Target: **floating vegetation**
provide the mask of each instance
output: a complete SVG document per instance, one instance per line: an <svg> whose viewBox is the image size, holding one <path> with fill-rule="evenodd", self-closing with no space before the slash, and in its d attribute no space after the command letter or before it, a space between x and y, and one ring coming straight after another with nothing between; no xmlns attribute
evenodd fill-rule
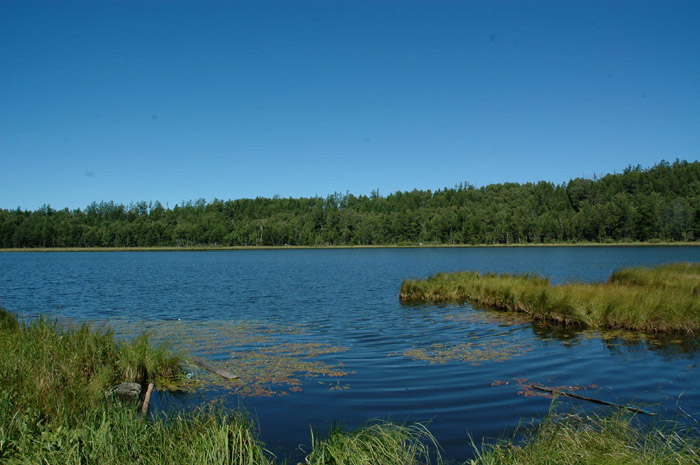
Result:
<svg viewBox="0 0 700 465"><path fill-rule="evenodd" d="M477 365L487 362L503 362L530 352L534 346L532 339L527 336L520 338L521 326L530 322L521 314L513 312L501 312L492 310L478 311L468 307L450 309L441 317L446 321L459 324L462 328L459 330L466 336L457 340L450 341L444 340L438 343L417 345L402 351L389 353L390 357L399 356L416 361L422 361L432 364L444 364L452 362L459 362Z"/></svg>
<svg viewBox="0 0 700 465"><path fill-rule="evenodd" d="M507 386L512 385L518 387L517 395L527 397L543 397L553 399L556 395L555 391L565 391L569 392L584 391L600 388L597 384L583 385L569 385L547 386L536 383L527 378L518 377L508 380L502 380L498 379L489 384L493 387ZM537 385L540 389L536 388Z"/></svg>
<svg viewBox="0 0 700 465"><path fill-rule="evenodd" d="M543 397L551 399L557 396L554 393L536 389L530 380L523 378L518 378L514 379L519 388L518 395L526 397ZM600 388L595 384L591 384L589 385L570 385L548 386L542 386L551 391L566 391L570 392L583 391Z"/></svg>
<svg viewBox="0 0 700 465"><path fill-rule="evenodd" d="M341 363L331 364L319 359L323 356L345 352L347 348L325 343L308 341L308 330L302 325L296 325L251 321L177 321L137 322L122 321L116 326L121 337L128 337L135 328L146 329L151 333L154 340L167 340L174 349L206 358L209 364L238 376L236 380L227 380L207 371L201 370L193 364L189 367L191 385L200 389L213 387L230 389L243 396L274 396L302 392L304 378L321 378L333 383L330 390L347 389L348 385L341 386L338 379L354 373L345 369Z"/></svg>
<svg viewBox="0 0 700 465"><path fill-rule="evenodd" d="M424 347L416 347L404 351L401 355L406 358L413 360L426 362L430 364L444 364L450 362L464 362L476 365L486 362L503 362L531 351L531 347L524 343L505 338L494 338L451 344L437 343ZM394 353L389 355L399 355Z"/></svg>
<svg viewBox="0 0 700 465"><path fill-rule="evenodd" d="M494 380L491 384L492 387L496 387L513 385L518 387L517 395L527 397L534 397L538 396L552 399L556 396L552 393L532 388L534 385L540 386L553 391L570 391L568 392L583 391L600 388L597 384L583 385L570 385L548 386L543 386L533 382L527 378L516 377L509 380Z"/></svg>

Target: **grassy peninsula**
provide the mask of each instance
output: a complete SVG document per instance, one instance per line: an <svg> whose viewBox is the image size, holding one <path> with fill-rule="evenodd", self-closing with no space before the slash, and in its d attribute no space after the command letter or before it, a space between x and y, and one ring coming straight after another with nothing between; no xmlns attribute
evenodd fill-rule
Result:
<svg viewBox="0 0 700 465"><path fill-rule="evenodd" d="M700 330L700 264L694 263L665 264L654 268L632 268L620 270L612 275L607 283L586 284L575 283L553 286L548 279L536 275L524 274L520 275L470 272L440 273L424 280L404 280L399 293L400 300L406 302L461 302L466 301L503 310L525 312L534 319L552 321L568 325L596 328L620 328L653 332L666 332L675 331L691 334Z"/></svg>

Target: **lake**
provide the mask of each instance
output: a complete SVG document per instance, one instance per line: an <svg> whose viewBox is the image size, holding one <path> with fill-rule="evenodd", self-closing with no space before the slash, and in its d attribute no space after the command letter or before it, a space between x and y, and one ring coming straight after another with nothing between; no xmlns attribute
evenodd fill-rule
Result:
<svg viewBox="0 0 700 465"><path fill-rule="evenodd" d="M528 388L531 383L577 390L580 394L612 402L634 404L668 417L678 414L700 418L700 359L696 341L674 337L659 339L615 332L571 331L524 321L516 315L473 308L469 305L402 305L397 298L402 278L422 278L441 271L537 272L556 283L605 281L618 268L681 261L700 261L700 247L580 247L356 249L313 249L177 252L0 253L0 305L26 318L43 314L55 318L111 325L123 337L145 329L169 341L173 348L207 358L242 376L240 382L227 384L191 367L191 376L201 381L202 389L192 394L156 396L157 407L206 402L216 399L228 406L247 408L259 424L264 443L280 457L303 458L297 446L310 443L310 425L323 432L336 421L354 427L370 419L426 422L450 459L463 460L473 455L471 440L480 445L482 438L509 436L522 419L542 418L553 402ZM593 408L581 401L559 401L563 410L575 407Z"/></svg>

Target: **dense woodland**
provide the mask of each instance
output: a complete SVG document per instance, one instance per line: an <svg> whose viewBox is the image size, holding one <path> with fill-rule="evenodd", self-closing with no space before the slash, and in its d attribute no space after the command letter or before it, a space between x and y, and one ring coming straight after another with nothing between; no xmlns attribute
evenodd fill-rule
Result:
<svg viewBox="0 0 700 465"><path fill-rule="evenodd" d="M112 202L94 202L82 210L56 210L47 205L36 211L0 210L0 248L68 247L225 246L286 246L444 244L492 244L656 241L695 241L700 239L700 162L677 161L673 163L662 162L648 169L629 167L619 174L609 174L597 179L573 179L559 186L549 182L495 184L478 188L466 183L443 190L398 192L383 197L376 191L369 196L337 193L323 198L266 198L186 202L167 209L159 202L140 202L126 206Z"/></svg>

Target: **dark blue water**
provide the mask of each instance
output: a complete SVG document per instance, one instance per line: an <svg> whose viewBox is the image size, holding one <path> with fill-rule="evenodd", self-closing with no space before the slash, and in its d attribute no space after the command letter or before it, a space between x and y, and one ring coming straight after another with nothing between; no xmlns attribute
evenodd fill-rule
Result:
<svg viewBox="0 0 700 465"><path fill-rule="evenodd" d="M468 306L402 306L396 297L403 277L425 277L440 271L467 270L505 272L536 272L558 283L569 281L605 281L611 272L622 267L681 261L700 261L700 247L535 247L525 248L293 250L195 252L53 253L0 253L0 305L24 316L43 314L73 320L139 322L145 327L210 323L215 327L249 321L270 328L296 328L280 340L322 344L346 350L317 356L313 360L335 366L341 364L347 376L299 376L299 386L278 386L266 397L242 395L236 389L214 388L187 398L207 400L218 396L231 406L245 405L258 420L263 441L279 455L292 455L299 444L309 444L309 425L322 430L338 420L352 427L372 418L426 422L451 459L464 459L473 454L469 436L479 445L481 438L507 435L523 420L544 415L550 407L551 399L528 396L527 385L532 382L553 386L588 387L583 394L614 402L638 404L668 417L679 412L700 418L700 356L691 340L662 341L643 338L633 341L591 332L562 332L554 328L525 323ZM193 342L189 350L225 363L237 349L222 341L221 345L206 351ZM419 354L443 355L430 358Z"/></svg>

